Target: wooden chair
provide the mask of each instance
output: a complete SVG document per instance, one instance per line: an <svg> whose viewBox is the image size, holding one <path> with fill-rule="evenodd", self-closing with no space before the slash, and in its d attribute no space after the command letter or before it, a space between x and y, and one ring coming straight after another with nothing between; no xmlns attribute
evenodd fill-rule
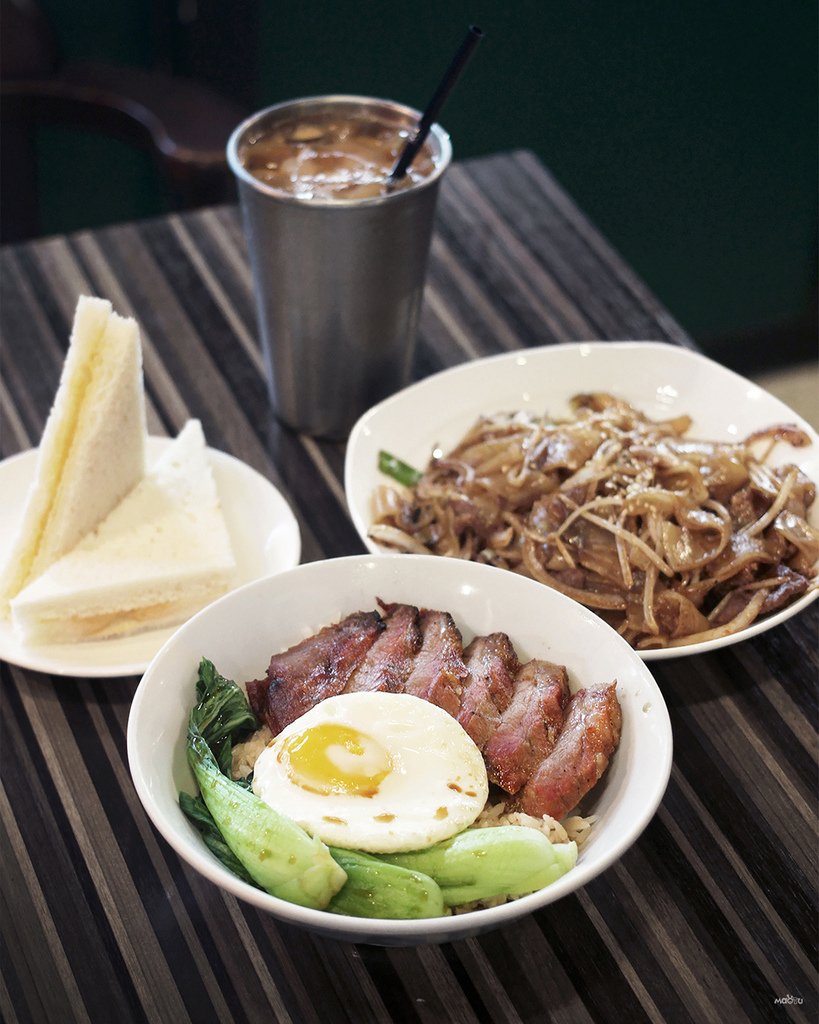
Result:
<svg viewBox="0 0 819 1024"><path fill-rule="evenodd" d="M44 15L27 0L0 0L0 121L3 129L0 138L0 242L19 241L40 235L34 132L40 125L58 125L92 131L127 143L152 155L165 188L167 209L185 209L230 200L236 195L224 152L230 133L249 112L204 84L143 68L65 62L60 59L58 43Z"/></svg>

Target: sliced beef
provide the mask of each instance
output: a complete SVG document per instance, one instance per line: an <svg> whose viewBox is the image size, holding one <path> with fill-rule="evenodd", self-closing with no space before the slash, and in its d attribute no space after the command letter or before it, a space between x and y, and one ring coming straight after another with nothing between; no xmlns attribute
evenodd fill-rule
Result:
<svg viewBox="0 0 819 1024"><path fill-rule="evenodd" d="M619 742L622 719L621 710L616 694L616 682L607 686L581 690L571 698L566 715L565 725L552 752L544 761L522 789L514 803L513 808L535 816L546 814L559 820L564 817L597 782L607 767L611 756Z"/></svg>
<svg viewBox="0 0 819 1024"><path fill-rule="evenodd" d="M808 586L808 580L785 565L774 566L769 576L778 580L777 586L772 586L759 611L758 617L770 614L806 591ZM744 610L756 592L755 590L738 590L731 594L727 601L721 605L720 612L712 617L705 628L711 628L725 625Z"/></svg>
<svg viewBox="0 0 819 1024"><path fill-rule="evenodd" d="M503 633L495 633L490 635L475 637L464 652L464 661L468 672L457 720L482 752L490 737L498 727L502 715L510 704L514 691L515 679L520 667L516 653L508 636Z"/></svg>
<svg viewBox="0 0 819 1024"><path fill-rule="evenodd" d="M522 665L514 680L514 692L510 703L501 716L497 726L483 748L489 779L510 794L517 793L553 749L564 724L564 715L570 694L566 669L560 665L536 659Z"/></svg>
<svg viewBox="0 0 819 1024"><path fill-rule="evenodd" d="M374 611L353 613L339 623L327 627L284 652L272 656L265 679L251 681L246 684L248 701L257 718L266 721L274 736L320 701L342 692L353 674L386 626L380 615Z"/></svg>
<svg viewBox="0 0 819 1024"><path fill-rule="evenodd" d="M414 665L415 658L422 646L422 640L418 609L409 605L394 604L382 606L385 616L385 630L378 637L348 681L343 692L372 691L402 692Z"/></svg>
<svg viewBox="0 0 819 1024"><path fill-rule="evenodd" d="M468 673L463 657L462 636L449 613L425 609L418 613L422 642L411 672L406 681L405 691L440 706L456 719L460 706L462 693Z"/></svg>

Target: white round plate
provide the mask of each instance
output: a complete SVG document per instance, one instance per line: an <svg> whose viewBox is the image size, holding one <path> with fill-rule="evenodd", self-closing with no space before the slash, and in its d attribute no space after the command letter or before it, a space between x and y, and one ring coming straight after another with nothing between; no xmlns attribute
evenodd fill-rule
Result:
<svg viewBox="0 0 819 1024"><path fill-rule="evenodd" d="M179 629L154 659L137 688L130 712L127 736L129 765L137 793L154 825L183 859L212 882L279 919L336 939L385 945L405 945L450 941L504 925L580 888L611 865L634 842L655 813L668 783L672 754L671 726L665 702L647 666L618 634L587 609L530 579L480 564L432 555L351 556L309 563L282 574L252 583L214 602ZM537 657L566 665L572 690L615 681L623 715L621 741L603 778L581 803L583 812L598 817L571 871L545 889L502 906L441 918L407 921L352 918L289 904L243 882L215 858L178 806L178 791L197 792L186 756L186 734L200 659L206 656L221 674L241 684L264 676L271 656L355 611L376 609L377 598L450 612L466 643L474 636L506 631L522 661Z"/></svg>
<svg viewBox="0 0 819 1024"><path fill-rule="evenodd" d="M224 452L208 448L209 455L237 566L236 587L261 577L286 570L298 564L301 553L301 538L297 521L285 498L266 478L246 464ZM57 675L81 677L117 677L141 674L178 626L154 630L128 637L68 644L29 647L19 643L9 618L0 618L0 658L22 667ZM37 449L32 449L0 462L0 564L4 560L14 534L37 463ZM147 460L150 466L171 442L170 438L148 437Z"/></svg>
<svg viewBox="0 0 819 1024"><path fill-rule="evenodd" d="M620 396L649 418L662 419L684 414L693 417L689 437L703 440L737 442L759 429L780 423L796 423L811 439L811 444L798 450L784 443L777 445L767 464L795 463L812 481L819 482L819 437L811 425L770 393L703 355L678 346L657 342L628 341L575 343L513 352L469 362L433 375L382 401L364 414L353 428L348 443L345 466L345 491L352 520L366 547L375 554L386 551L367 536L372 522L372 496L377 486L390 481L378 471L378 452L382 449L422 471L435 448L450 450L481 415L520 410L562 418L570 415L569 400L579 392L603 391ZM780 611L733 635L682 647L642 651L645 661L688 656L738 642L774 627L802 610L819 595L815 589ZM810 510L810 523L819 528L819 499Z"/></svg>

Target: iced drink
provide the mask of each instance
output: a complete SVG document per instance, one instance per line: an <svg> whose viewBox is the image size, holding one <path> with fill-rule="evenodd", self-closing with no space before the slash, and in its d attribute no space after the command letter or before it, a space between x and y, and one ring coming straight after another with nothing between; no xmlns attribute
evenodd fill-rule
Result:
<svg viewBox="0 0 819 1024"><path fill-rule="evenodd" d="M253 176L270 187L305 199L317 198L341 201L374 197L421 182L435 170L432 148L427 143L417 155L403 178L397 183L389 182L389 176L409 138L409 131L401 126L364 116L341 118L334 110L324 110L307 119L295 117L249 136L239 151L239 159Z"/></svg>
<svg viewBox="0 0 819 1024"><path fill-rule="evenodd" d="M384 100L333 95L287 102L257 113L237 128L228 144L228 158L238 183L254 280L259 330L271 403L276 416L291 428L326 438L343 440L363 411L409 382L439 183L451 157L450 138L438 124L433 125L425 144L410 166L410 173L395 187L387 179L421 115L413 109Z"/></svg>

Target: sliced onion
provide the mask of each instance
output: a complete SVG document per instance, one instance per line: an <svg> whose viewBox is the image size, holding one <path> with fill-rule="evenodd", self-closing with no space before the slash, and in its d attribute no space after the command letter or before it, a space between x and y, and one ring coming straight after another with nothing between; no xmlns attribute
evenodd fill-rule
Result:
<svg viewBox="0 0 819 1024"><path fill-rule="evenodd" d="M689 635L690 636L671 639L667 642L666 647L675 647L704 642L735 634L750 625L757 616L766 598L766 592L762 589L754 595L744 609L730 621L722 626Z"/></svg>

